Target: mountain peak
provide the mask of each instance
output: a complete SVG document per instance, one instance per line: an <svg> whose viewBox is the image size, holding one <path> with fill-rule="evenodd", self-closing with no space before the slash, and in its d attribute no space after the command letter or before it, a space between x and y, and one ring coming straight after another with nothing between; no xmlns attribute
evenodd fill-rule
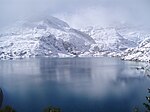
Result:
<svg viewBox="0 0 150 112"><path fill-rule="evenodd" d="M46 19L41 18L24 20L16 22L16 23L5 30L8 32L0 34L0 58L3 59L9 59L31 57L40 56L61 57L63 53L63 56L72 56L74 52L84 52L88 50L90 46L93 42L93 39L88 35L84 34L84 33L72 28L66 23L56 18L52 17Z"/></svg>

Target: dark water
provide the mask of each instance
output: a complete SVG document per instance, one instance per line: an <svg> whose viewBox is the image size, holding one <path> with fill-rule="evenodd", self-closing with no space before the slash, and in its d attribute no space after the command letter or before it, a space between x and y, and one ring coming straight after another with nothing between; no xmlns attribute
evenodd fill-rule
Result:
<svg viewBox="0 0 150 112"><path fill-rule="evenodd" d="M132 112L133 107L137 106L143 109L142 103L147 100L144 99L147 94L147 88L150 87L150 81L147 77L142 74L144 73L133 69L143 63L128 62L122 61L118 59L112 58L83 58L61 59L41 58L39 59L32 59L18 60L0 61L0 86L4 92L4 105L10 105L14 107L18 112L42 112L42 110L50 105L60 107L62 112Z"/></svg>

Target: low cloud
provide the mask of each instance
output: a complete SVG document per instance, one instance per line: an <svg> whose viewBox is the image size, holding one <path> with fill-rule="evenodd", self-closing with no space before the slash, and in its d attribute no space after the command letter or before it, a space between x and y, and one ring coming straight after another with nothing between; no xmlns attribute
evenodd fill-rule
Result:
<svg viewBox="0 0 150 112"><path fill-rule="evenodd" d="M0 9L1 19L0 23L1 25L6 23L8 24L19 19L26 18L37 15L40 16L51 16L49 15L55 16L67 22L72 26L78 28L91 25L106 25L123 22L131 23L136 24L143 24L147 25L149 23L150 17L150 9L149 4L150 6L150 1L148 0L0 0Z"/></svg>

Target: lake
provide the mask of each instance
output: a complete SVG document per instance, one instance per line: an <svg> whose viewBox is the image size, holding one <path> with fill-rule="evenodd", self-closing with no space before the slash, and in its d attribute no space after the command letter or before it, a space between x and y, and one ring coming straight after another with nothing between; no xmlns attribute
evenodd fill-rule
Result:
<svg viewBox="0 0 150 112"><path fill-rule="evenodd" d="M4 94L4 100L3 105L10 105L15 108L16 112L42 112L44 108L48 107L49 105L60 108L62 112L131 112L135 106L144 109L142 103L146 101L145 96L148 95L147 89L150 87L150 79L141 71L135 70L136 67L145 64L136 62L123 61L117 58L101 58L45 58L39 58L16 60L10 60L0 61L0 86L3 90Z"/></svg>

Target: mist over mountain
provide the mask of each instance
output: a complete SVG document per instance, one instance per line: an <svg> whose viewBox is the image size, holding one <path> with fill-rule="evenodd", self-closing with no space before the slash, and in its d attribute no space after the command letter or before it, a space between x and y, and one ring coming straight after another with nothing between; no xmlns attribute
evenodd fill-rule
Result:
<svg viewBox="0 0 150 112"><path fill-rule="evenodd" d="M138 47L144 39L149 39L150 35L150 29L149 25L150 15L149 16L150 8L150 1L148 0L96 0L44 0L0 0L0 12L1 16L0 25L0 56L2 59L31 57L40 56L62 57L83 56L99 56L103 55L112 56L124 56L122 52L127 51L125 52L131 51L125 49L137 49L138 52Z"/></svg>
<svg viewBox="0 0 150 112"><path fill-rule="evenodd" d="M121 23L140 24L147 25L149 24L150 16L149 14L150 10L150 1L148 0L97 0L0 0L0 9L1 19L0 23L2 27L3 26L7 24L12 23L21 19L38 16L37 17L43 16L42 17L54 16L57 17L62 20L66 21L69 25L73 27L78 28L89 26L94 26L98 25L103 26L112 24Z"/></svg>

